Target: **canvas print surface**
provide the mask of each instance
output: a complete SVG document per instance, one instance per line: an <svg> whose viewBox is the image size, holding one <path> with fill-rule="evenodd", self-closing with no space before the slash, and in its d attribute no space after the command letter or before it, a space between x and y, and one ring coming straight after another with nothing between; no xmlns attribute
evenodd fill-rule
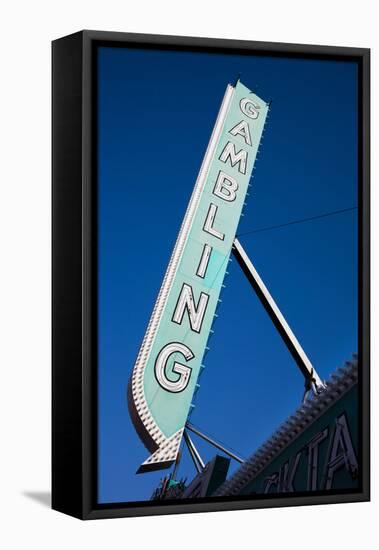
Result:
<svg viewBox="0 0 379 550"><path fill-rule="evenodd" d="M198 499L249 498L353 492L361 485L359 416L358 297L358 66L356 62L125 47L103 46L98 47L96 66L98 274L97 500L99 504Z"/></svg>

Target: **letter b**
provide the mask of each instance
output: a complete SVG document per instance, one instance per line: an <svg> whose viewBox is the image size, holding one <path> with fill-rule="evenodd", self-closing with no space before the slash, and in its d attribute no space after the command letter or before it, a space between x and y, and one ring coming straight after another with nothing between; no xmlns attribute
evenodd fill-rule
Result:
<svg viewBox="0 0 379 550"><path fill-rule="evenodd" d="M238 184L236 180L232 177L226 174L222 171L219 171L217 179L213 192L214 195L226 201L231 202L235 200L236 196L236 192L238 188Z"/></svg>

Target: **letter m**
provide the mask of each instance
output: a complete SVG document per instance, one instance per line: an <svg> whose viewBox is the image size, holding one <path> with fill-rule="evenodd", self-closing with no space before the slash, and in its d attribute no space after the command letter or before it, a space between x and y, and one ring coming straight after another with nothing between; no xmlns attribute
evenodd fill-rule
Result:
<svg viewBox="0 0 379 550"><path fill-rule="evenodd" d="M241 174L246 174L247 152L242 149L237 153L234 145L232 142L228 142L224 148L219 158L219 160L226 163L229 158L232 168L238 163L238 169Z"/></svg>

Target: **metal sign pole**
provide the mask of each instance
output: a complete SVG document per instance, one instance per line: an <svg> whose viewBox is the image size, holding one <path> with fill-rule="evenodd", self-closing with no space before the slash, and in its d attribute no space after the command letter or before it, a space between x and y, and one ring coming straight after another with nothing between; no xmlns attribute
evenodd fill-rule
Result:
<svg viewBox="0 0 379 550"><path fill-rule="evenodd" d="M301 371L305 379L305 387L307 391L312 388L315 393L319 393L326 387L318 375L300 344L285 319L271 295L259 275L241 244L236 237L234 241L232 250L234 255L243 271L278 331L287 347Z"/></svg>
<svg viewBox="0 0 379 550"><path fill-rule="evenodd" d="M201 432L200 430L187 421L186 428L194 433L212 445L216 448L222 451L227 455L241 464L246 461L228 449L227 448L210 437Z"/></svg>
<svg viewBox="0 0 379 550"><path fill-rule="evenodd" d="M183 436L188 449L196 469L198 473L200 473L204 470L205 466L204 462L203 461L192 440L186 430L184 430Z"/></svg>

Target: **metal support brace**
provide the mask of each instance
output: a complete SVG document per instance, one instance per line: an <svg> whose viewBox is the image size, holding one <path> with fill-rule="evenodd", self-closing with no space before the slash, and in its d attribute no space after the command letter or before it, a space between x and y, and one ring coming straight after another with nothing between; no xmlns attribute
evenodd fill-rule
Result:
<svg viewBox="0 0 379 550"><path fill-rule="evenodd" d="M234 241L232 251L240 266L253 288L280 335L301 371L305 379L305 396L311 388L314 393L319 393L326 387L318 375L300 344L285 319L252 263L239 241L236 237Z"/></svg>
<svg viewBox="0 0 379 550"><path fill-rule="evenodd" d="M188 421L186 424L186 428L194 433L212 445L216 448L222 451L230 457L240 463L244 463L246 461L240 457L207 435L203 433L197 428L190 423Z"/></svg>
<svg viewBox="0 0 379 550"><path fill-rule="evenodd" d="M180 463L182 455L182 451L180 447L174 464L174 468L172 472L172 478L175 479L177 474L177 473Z"/></svg>
<svg viewBox="0 0 379 550"><path fill-rule="evenodd" d="M205 466L205 465L201 457L194 444L186 430L185 429L183 433L184 439L186 444L194 464L196 469L198 473L200 473L204 470Z"/></svg>

